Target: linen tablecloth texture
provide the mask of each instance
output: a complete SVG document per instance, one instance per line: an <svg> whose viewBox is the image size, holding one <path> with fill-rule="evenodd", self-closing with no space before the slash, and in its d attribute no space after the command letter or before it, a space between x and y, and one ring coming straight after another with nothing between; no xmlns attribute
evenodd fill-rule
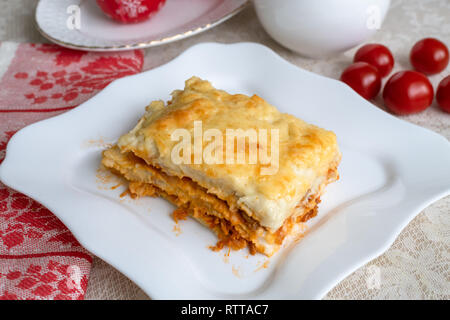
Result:
<svg viewBox="0 0 450 320"><path fill-rule="evenodd" d="M117 54L96 54L70 50L51 44L20 44L12 42L2 42L0 46L0 164L4 157L7 142L14 133L28 124L57 115L82 103L115 79L140 72L143 65L143 51L133 51ZM92 261L92 257L76 240L65 226L48 210L36 202L0 183L0 299L83 299L87 286Z"/></svg>
<svg viewBox="0 0 450 320"><path fill-rule="evenodd" d="M350 299L399 298L450 299L450 272L449 268L450 254L450 197L446 197L428 207L413 220L402 232L388 251L351 274L328 293L325 299ZM216 41L226 43L249 41L261 43L271 48L286 59L307 70L333 78L338 78L343 69L351 63L356 48L338 56L325 60L306 59L280 46L265 33L257 19L254 9L250 6L232 19L200 35L158 47L145 50L144 70L150 69L169 61L194 44L207 41ZM392 51L396 59L395 71L411 68L408 59L409 50L416 41L424 37L437 37L450 46L450 0L392 0L391 8L381 29L369 42L378 42L387 45ZM94 257L85 299L148 299L144 292L116 270L98 258ZM36 0L18 0L12 1L0 0L0 40L9 40L27 42L46 42L34 28L33 16ZM401 118L434 131L450 140L450 115L440 111L435 102L430 108L421 113ZM435 88L440 80L450 73L450 66L445 71L430 78ZM382 108L383 103L380 95L374 103Z"/></svg>

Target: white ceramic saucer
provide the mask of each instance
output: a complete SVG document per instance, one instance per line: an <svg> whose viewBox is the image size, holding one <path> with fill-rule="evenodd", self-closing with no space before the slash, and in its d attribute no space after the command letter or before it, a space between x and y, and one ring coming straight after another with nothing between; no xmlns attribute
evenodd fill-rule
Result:
<svg viewBox="0 0 450 320"><path fill-rule="evenodd" d="M225 21L243 9L247 3L247 0L168 0L163 8L149 20L136 24L122 24L114 21L106 16L99 8L94 0L40 0L36 10L36 20L38 29L44 37L62 46L70 48L91 51L118 51L155 46L185 38L207 30ZM80 28L69 28L67 22L74 12L67 8L75 5L79 7Z"/></svg>

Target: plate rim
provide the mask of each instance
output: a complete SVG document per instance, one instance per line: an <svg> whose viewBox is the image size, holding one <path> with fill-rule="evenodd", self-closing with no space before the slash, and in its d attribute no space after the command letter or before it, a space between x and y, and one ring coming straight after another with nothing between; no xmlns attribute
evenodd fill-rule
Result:
<svg viewBox="0 0 450 320"><path fill-rule="evenodd" d="M232 11L220 18L196 28L187 30L183 32L163 38L142 42L136 42L131 44L104 46L90 46L77 44L58 39L45 32L39 23L38 16L38 10L43 1L44 0L39 0L39 1L35 9L34 20L34 24L39 33L48 40L59 45L70 49L96 52L119 51L123 51L155 47L191 37L211 29L233 17L249 6L251 0L243 0L243 3Z"/></svg>
<svg viewBox="0 0 450 320"><path fill-rule="evenodd" d="M323 297L330 289L336 285L343 279L365 263L380 255L388 249L404 228L416 215L429 205L435 201L450 194L450 184L446 189L428 196L421 200L419 205L415 205L415 209L402 215L401 222L395 225L395 229L384 239L382 244L377 243L376 249L372 249L359 258L359 263L349 264L342 273L327 284L322 286L322 288L313 298L317 299ZM307 71L284 59L271 49L263 45L249 42L244 42L233 44L223 44L212 42L207 42L194 45L183 52L177 57L166 64L146 72L151 72L157 69L164 68L177 61L182 59L188 52L196 50L200 47L217 46L225 47L228 46L244 46L249 45L257 47L261 50L271 51L271 59L276 59L293 67L300 71L323 79L327 81L338 81ZM0 164L0 180L7 185L29 196L31 192L22 187L14 187L15 183L11 181L5 181L5 166L9 155L8 150L14 143L16 137L22 131L49 121L54 121L58 117L66 117L83 109L83 105L87 104L92 99L89 99L77 108L52 118L40 121L30 125L18 131L12 138L6 149L6 155L2 164ZM94 254L100 257L112 265L131 279L140 287L151 296L158 298L158 294L149 289L144 286L143 280L137 278L131 273L116 265L107 257L97 250L92 250L93 245L84 241L85 236L71 230L74 235L84 247ZM450 142L443 136L431 130L419 126L393 116L377 108L377 112L382 112L384 115L411 127L418 129L444 141L450 146ZM142 73L135 75L119 79L112 82L107 88L117 84L119 82L124 82L129 78L136 78L142 76ZM54 205L45 205L46 201L35 200L50 208ZM65 224L65 220L55 213ZM293 298L298 298L298 295Z"/></svg>

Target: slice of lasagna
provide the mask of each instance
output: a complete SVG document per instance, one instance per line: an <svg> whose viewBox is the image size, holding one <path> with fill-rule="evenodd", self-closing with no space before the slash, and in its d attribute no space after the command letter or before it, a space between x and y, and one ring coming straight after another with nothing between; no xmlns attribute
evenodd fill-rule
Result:
<svg viewBox="0 0 450 320"><path fill-rule="evenodd" d="M133 197L152 196L163 197L177 206L174 216L190 215L215 232L219 240L214 248L219 249L225 246L237 250L247 246L252 254L258 252L270 256L280 248L286 238L295 238L301 230L301 224L316 215L318 203L326 185L338 179L337 167L341 157L334 133L307 123L291 115L281 113L257 95L230 94L224 91L215 89L209 82L194 77L186 81L184 90L174 90L170 102L154 101L146 108L146 112L133 130L119 138L118 144L103 152L102 164L129 181L128 191Z"/></svg>

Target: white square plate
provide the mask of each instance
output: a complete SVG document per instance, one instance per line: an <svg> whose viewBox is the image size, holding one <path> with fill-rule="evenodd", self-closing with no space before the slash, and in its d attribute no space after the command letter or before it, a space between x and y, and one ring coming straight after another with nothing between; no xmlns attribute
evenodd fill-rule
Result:
<svg viewBox="0 0 450 320"><path fill-rule="evenodd" d="M400 120L373 106L340 82L310 73L288 63L266 47L250 43L228 45L208 43L194 46L170 63L150 71L115 81L93 98L77 108L62 115L28 126L13 136L7 148L6 157L0 169L0 178L7 185L39 201L61 219L83 246L124 273L152 297L161 299L182 298L205 299L226 298L320 298L344 277L388 248L405 225L424 208L450 191L450 143L442 136ZM231 253L229 257L223 252L213 252L206 247L215 244L216 238L211 232L191 219L180 222L178 231L170 215L173 207L164 200L151 198L135 200L119 198L124 186L114 189L99 185L98 170L104 144L91 141L114 142L119 136L133 127L149 102L158 99L168 100L170 91L184 86L184 81L193 75L210 80L216 87L235 93L258 94L283 111L335 132L343 155L339 170L342 179L328 187L319 209L319 215L309 223L307 233L302 241L282 250L269 260L261 255L249 256L245 250Z"/></svg>

